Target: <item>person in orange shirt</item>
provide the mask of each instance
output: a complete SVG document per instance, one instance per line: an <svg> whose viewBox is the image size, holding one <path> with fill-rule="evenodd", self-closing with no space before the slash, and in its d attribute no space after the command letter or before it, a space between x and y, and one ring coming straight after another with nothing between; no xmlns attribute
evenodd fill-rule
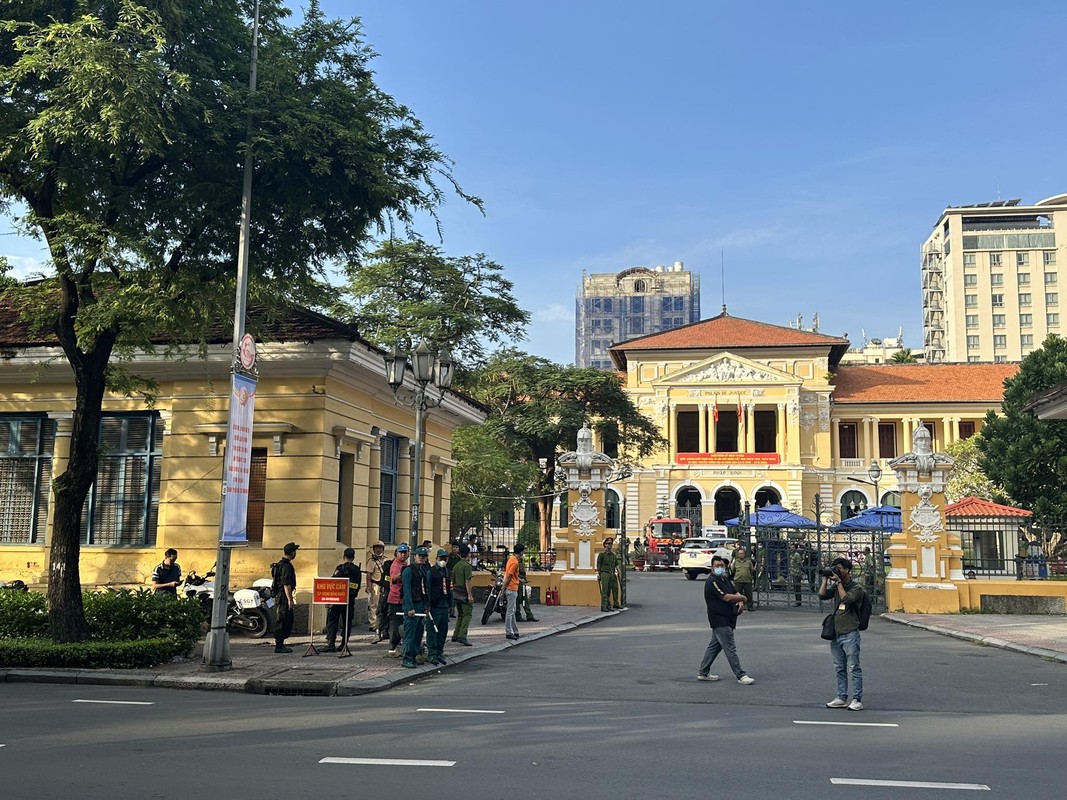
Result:
<svg viewBox="0 0 1067 800"><path fill-rule="evenodd" d="M516 612L518 593L520 582L519 572L520 562L525 549L522 543L515 544L514 553L507 560L503 584L507 604L505 620L505 626L506 638L510 640L518 640L519 634L516 619Z"/></svg>

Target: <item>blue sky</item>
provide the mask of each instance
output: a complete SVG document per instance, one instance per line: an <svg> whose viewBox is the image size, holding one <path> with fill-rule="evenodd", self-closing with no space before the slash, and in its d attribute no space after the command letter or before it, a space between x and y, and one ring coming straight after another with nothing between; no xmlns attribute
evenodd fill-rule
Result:
<svg viewBox="0 0 1067 800"><path fill-rule="evenodd" d="M887 337L903 327L907 346L922 347L918 249L945 206L1021 197L1027 204L1067 190L1062 34L1067 28L1067 3L970 1L869 3L729 2L686 0L543 0L535 4L482 0L323 0L328 15L362 18L367 40L379 54L375 67L378 84L412 109L454 164L463 187L486 200L485 217L455 198L443 208L444 250L453 255L483 252L504 266L522 305L534 315L525 349L564 363L573 360L573 301L582 271L603 272L682 261L701 276L703 317L720 311L720 258L725 260L726 300L731 314L779 324L818 312L824 333ZM0 250L26 269L41 253L34 243L3 235Z"/></svg>

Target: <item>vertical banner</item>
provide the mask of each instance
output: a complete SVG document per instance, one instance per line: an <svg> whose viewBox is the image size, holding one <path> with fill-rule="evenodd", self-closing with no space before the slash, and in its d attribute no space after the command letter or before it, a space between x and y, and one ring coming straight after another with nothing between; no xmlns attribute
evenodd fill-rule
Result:
<svg viewBox="0 0 1067 800"><path fill-rule="evenodd" d="M252 378L235 372L232 376L229 414L224 465L224 481L222 543L247 543L247 512L256 380Z"/></svg>

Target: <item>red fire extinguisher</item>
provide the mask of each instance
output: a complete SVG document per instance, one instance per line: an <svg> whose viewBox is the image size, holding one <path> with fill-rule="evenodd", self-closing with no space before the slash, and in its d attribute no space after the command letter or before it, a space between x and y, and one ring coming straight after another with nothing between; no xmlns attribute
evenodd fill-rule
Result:
<svg viewBox="0 0 1067 800"><path fill-rule="evenodd" d="M550 587L546 592L546 605L551 606L559 606L559 596L558 589Z"/></svg>

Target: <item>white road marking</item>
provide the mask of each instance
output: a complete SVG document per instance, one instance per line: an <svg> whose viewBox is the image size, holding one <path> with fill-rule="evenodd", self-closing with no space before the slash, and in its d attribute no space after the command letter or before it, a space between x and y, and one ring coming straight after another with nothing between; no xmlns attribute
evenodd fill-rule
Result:
<svg viewBox="0 0 1067 800"><path fill-rule="evenodd" d="M321 758L319 763L365 765L410 766L451 767L455 765L455 761L425 760L391 759L353 758L330 757Z"/></svg>
<svg viewBox="0 0 1067 800"><path fill-rule="evenodd" d="M989 786L982 784L904 781L888 780L878 780L835 778L831 778L831 783L840 785L871 786L907 788L947 789L968 790L979 790L990 791Z"/></svg>
<svg viewBox="0 0 1067 800"><path fill-rule="evenodd" d="M895 723L875 723L853 722L825 721L794 720L793 723L800 725L819 725L842 726L884 727L900 727Z"/></svg>
<svg viewBox="0 0 1067 800"><path fill-rule="evenodd" d="M73 703L109 704L126 705L153 705L155 702L141 701L128 701L106 700L74 699Z"/></svg>
<svg viewBox="0 0 1067 800"><path fill-rule="evenodd" d="M507 712L501 710L485 710L463 709L439 708L417 708L417 712L457 713L488 714L503 714Z"/></svg>
<svg viewBox="0 0 1067 800"><path fill-rule="evenodd" d="M1031 686L1047 686L1050 684L1046 683L1032 683Z"/></svg>

